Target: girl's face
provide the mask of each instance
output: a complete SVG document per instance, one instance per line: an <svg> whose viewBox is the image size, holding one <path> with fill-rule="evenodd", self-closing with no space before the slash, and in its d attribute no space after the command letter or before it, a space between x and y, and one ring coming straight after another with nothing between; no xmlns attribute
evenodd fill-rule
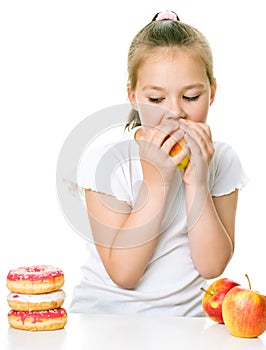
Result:
<svg viewBox="0 0 266 350"><path fill-rule="evenodd" d="M172 49L164 48L160 48L150 55L138 70L138 77L136 87L134 91L131 90L130 83L128 87L128 93L129 99L134 108L138 110L143 127L145 125L155 126L159 124L165 116L171 116L176 118L181 117L197 122L205 123L206 121L209 107L213 101L215 96L216 86L211 87L204 67L201 62L194 59L183 50L179 48Z"/></svg>

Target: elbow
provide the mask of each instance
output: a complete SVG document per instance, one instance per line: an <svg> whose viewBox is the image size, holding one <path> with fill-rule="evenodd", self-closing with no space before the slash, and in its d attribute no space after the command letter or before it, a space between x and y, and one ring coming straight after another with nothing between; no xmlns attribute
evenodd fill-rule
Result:
<svg viewBox="0 0 266 350"><path fill-rule="evenodd" d="M133 290L135 289L137 284L125 282L119 283L120 282L116 283L120 288L127 290Z"/></svg>
<svg viewBox="0 0 266 350"><path fill-rule="evenodd" d="M214 279L222 275L225 269L227 264L223 265L213 266L212 267L208 266L199 268L198 270L200 274L203 278L207 280Z"/></svg>
<svg viewBox="0 0 266 350"><path fill-rule="evenodd" d="M116 261L112 262L109 259L108 264L104 264L107 273L114 284L123 289L132 290L134 290L137 286L142 276L142 275L141 271L131 268L133 267L129 264L120 264L122 263Z"/></svg>
<svg viewBox="0 0 266 350"><path fill-rule="evenodd" d="M208 280L210 279L214 279L222 275L224 272L228 264L232 257L233 253L231 252L232 253L228 256L223 257L219 260L220 259L216 258L216 261L210 260L206 260L199 262L198 263L196 267L200 274L203 278Z"/></svg>
<svg viewBox="0 0 266 350"><path fill-rule="evenodd" d="M117 280L112 279L114 283L118 286L123 289L130 290L134 290L136 288L137 284L138 283L130 280L126 280L122 279L124 280L116 279Z"/></svg>
<svg viewBox="0 0 266 350"><path fill-rule="evenodd" d="M110 277L114 283L122 289L133 290L137 287L139 280L138 278L131 276L127 275L123 276L122 274L120 274L113 276L114 275L110 275Z"/></svg>
<svg viewBox="0 0 266 350"><path fill-rule="evenodd" d="M201 276L205 279L207 280L214 279L220 276L221 276L224 271L224 269L220 270L222 271L216 270L218 271L206 271L200 272Z"/></svg>

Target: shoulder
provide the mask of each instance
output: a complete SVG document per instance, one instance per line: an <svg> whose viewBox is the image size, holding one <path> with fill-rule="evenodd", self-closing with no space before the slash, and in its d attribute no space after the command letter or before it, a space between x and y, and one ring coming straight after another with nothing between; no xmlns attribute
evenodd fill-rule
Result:
<svg viewBox="0 0 266 350"><path fill-rule="evenodd" d="M110 160L116 158L117 159L118 155L126 152L128 148L134 141L135 130L126 131L122 136L120 134L115 141L110 142L109 143L107 139L104 143L100 144L93 142L87 146L87 147L83 152L78 163L78 168L81 169L89 167L92 170L95 165L99 166L99 162Z"/></svg>
<svg viewBox="0 0 266 350"><path fill-rule="evenodd" d="M232 192L236 189L240 189L246 184L248 180L246 175L244 171L239 157L237 153L231 145L227 143L219 142L214 143L215 152L212 160L209 167L209 180L211 191L213 195L220 195Z"/></svg>
<svg viewBox="0 0 266 350"><path fill-rule="evenodd" d="M126 188L125 184L130 177L132 166L132 161L136 160L138 156L138 150L137 143L134 138L135 131L127 132L120 138L114 142L87 148L83 153L77 167L77 182L80 188L89 188L101 193L111 194L119 198L126 198L120 194L122 186Z"/></svg>
<svg viewBox="0 0 266 350"><path fill-rule="evenodd" d="M236 155L236 153L232 146L228 143L222 142L215 141L217 142L214 142L215 153L216 157L220 157L224 154L233 155L231 156Z"/></svg>
<svg viewBox="0 0 266 350"><path fill-rule="evenodd" d="M212 164L211 165L215 168L226 165L228 166L236 161L239 162L239 157L237 153L234 148L230 144L222 142L214 142L214 147L215 151L214 156L212 160Z"/></svg>

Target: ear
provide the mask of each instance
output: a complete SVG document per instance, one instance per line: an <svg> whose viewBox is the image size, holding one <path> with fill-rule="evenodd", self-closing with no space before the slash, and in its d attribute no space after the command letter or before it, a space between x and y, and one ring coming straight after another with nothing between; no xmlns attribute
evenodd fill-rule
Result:
<svg viewBox="0 0 266 350"><path fill-rule="evenodd" d="M211 87L210 102L210 104L211 106L215 98L217 86L216 81L215 81L213 85Z"/></svg>
<svg viewBox="0 0 266 350"><path fill-rule="evenodd" d="M131 104L134 109L137 109L136 104L136 95L134 91L132 91L131 86L131 85L129 82L127 85L127 90L128 98Z"/></svg>

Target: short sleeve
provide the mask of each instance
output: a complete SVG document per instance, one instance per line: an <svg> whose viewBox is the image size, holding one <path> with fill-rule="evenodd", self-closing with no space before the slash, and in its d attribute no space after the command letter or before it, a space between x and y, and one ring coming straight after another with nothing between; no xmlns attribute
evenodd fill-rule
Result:
<svg viewBox="0 0 266 350"><path fill-rule="evenodd" d="M135 141L126 138L125 140L101 147L88 150L84 153L79 162L77 170L77 181L79 189L90 189L97 192L113 196L120 200L125 201L130 205L132 205L135 186L131 184L132 179L132 175L136 173L135 168L139 169L138 155L138 151L135 145ZM140 179L140 173L137 169L137 178Z"/></svg>
<svg viewBox="0 0 266 350"><path fill-rule="evenodd" d="M238 189L242 189L248 181L248 179L243 169L242 165L238 156L231 146L225 143L216 142L214 145L215 147L215 153L213 158L210 164L210 180L209 185L210 187L210 191L213 196L220 196L228 194Z"/></svg>
<svg viewBox="0 0 266 350"><path fill-rule="evenodd" d="M99 165L107 152L108 152L108 148L106 147L101 147L97 148L92 148L85 151L81 157L81 158L78 164L77 171L77 183L80 188L90 189L95 190L97 190L96 179L96 175L97 169Z"/></svg>

